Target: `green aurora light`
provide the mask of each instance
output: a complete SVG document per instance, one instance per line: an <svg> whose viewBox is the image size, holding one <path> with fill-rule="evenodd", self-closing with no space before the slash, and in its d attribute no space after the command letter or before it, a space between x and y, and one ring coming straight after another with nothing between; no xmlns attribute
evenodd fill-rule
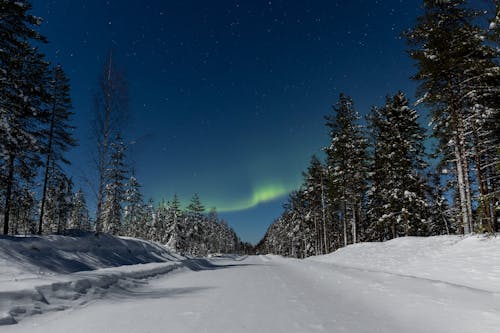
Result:
<svg viewBox="0 0 500 333"><path fill-rule="evenodd" d="M216 207L218 212L233 212L245 210L253 208L259 205L259 204L267 202L283 197L292 191L295 187L288 188L281 184L268 184L260 186L256 186L252 194L251 198L235 202L234 204L230 204L214 205L216 204L206 205L209 207Z"/></svg>

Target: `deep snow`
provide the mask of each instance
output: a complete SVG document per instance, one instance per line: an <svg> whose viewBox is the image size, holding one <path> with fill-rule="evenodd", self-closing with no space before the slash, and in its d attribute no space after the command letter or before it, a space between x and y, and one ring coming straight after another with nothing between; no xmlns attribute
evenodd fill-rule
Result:
<svg viewBox="0 0 500 333"><path fill-rule="evenodd" d="M427 238L403 238L384 243L374 243L353 245L329 255L302 260L288 259L276 256L256 256L237 258L188 259L171 258L159 263L132 265L82 273L54 274L59 278L71 279L79 274L110 276L109 272L124 271L123 275L106 288L95 285L84 291L71 291L82 294L73 300L62 300L52 292L45 305L62 304L65 311L51 312L38 316L21 316L19 324L0 327L3 332L123 332L496 332L500 326L500 295L498 288L500 281L499 238L443 236ZM176 269L174 274L164 266L182 264L187 264ZM154 274L143 273L151 269L161 269ZM10 258L3 253L2 258L9 264ZM24 264L19 264L16 269L23 271ZM127 275L135 271L135 276Z"/></svg>
<svg viewBox="0 0 500 333"><path fill-rule="evenodd" d="M500 293L500 237L472 236L454 236L414 237L407 237L394 239L383 243L361 243L342 248L333 253L327 255L307 258L309 260L362 269L416 277L449 283L492 292Z"/></svg>

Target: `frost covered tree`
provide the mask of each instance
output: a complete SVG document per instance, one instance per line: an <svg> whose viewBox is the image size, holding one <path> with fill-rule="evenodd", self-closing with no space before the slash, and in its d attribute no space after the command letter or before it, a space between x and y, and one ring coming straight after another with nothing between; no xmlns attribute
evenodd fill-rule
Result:
<svg viewBox="0 0 500 333"><path fill-rule="evenodd" d="M333 114L325 117L331 140L330 145L324 149L327 155L327 171L329 175L329 190L332 202L338 201L340 208L339 214L342 225L344 246L348 244L349 238L347 225L351 225L350 241L357 243L359 228L363 227L363 204L366 187L367 159L367 142L363 135L363 128L359 123L359 114L355 111L352 99L344 94L340 94L338 103L333 108Z"/></svg>
<svg viewBox="0 0 500 333"><path fill-rule="evenodd" d="M455 215L447 200L446 196L447 188L441 184L441 176L436 172L430 175L428 181L430 185L428 190L430 199L429 232L432 235L454 234L457 228L455 218L454 220Z"/></svg>
<svg viewBox="0 0 500 333"><path fill-rule="evenodd" d="M144 206L143 197L141 191L141 186L135 176L131 176L125 186L126 189L124 199L125 204L124 207L123 224L122 233L127 236L136 237L145 237L145 229L143 225L144 211Z"/></svg>
<svg viewBox="0 0 500 333"><path fill-rule="evenodd" d="M403 236L427 234L427 221L429 212L426 195L427 185L422 175L427 166L424 146L425 130L419 125L417 112L409 107L409 101L401 91L391 97L387 97L385 106L379 109L375 107L370 118L373 147L373 162L371 168L371 187L369 192L368 215L370 222L370 239L385 240Z"/></svg>
<svg viewBox="0 0 500 333"><path fill-rule="evenodd" d="M69 219L69 229L75 229L85 231L90 231L91 229L89 213L84 193L80 188L73 196L73 201L71 213Z"/></svg>
<svg viewBox="0 0 500 333"><path fill-rule="evenodd" d="M109 189L107 187L107 171L111 162L110 149L115 135L120 132L120 128L125 118L127 110L127 87L125 77L116 67L110 54L99 80L98 90L95 96L95 117L93 125L94 133L97 145L96 148L96 161L98 177L97 192L96 214L95 229L98 234L102 228L103 207L106 195Z"/></svg>
<svg viewBox="0 0 500 333"><path fill-rule="evenodd" d="M155 241L165 244L168 242L169 237L170 215L171 213L170 208L171 204L166 199L162 199L158 204L155 210L156 216L156 225L154 226L155 232Z"/></svg>
<svg viewBox="0 0 500 333"><path fill-rule="evenodd" d="M49 120L48 128L43 130L43 135L47 141L43 151L45 155L45 161L43 177L43 184L38 229L38 234L42 234L42 229L46 196L49 180L53 175L49 172L52 170L51 165L58 162L69 164L68 160L64 158L63 154L71 147L75 146L76 142L71 131L75 128L69 122L72 115L73 115L70 94L70 88L69 81L64 72L61 66L56 66L52 71L52 75L47 88L50 95L48 104Z"/></svg>
<svg viewBox="0 0 500 333"><path fill-rule="evenodd" d="M47 121L47 114L44 108L47 98L47 81L48 65L43 55L32 43L36 42L43 43L47 40L35 30L42 20L28 13L32 5L27 1L21 1L0 0L0 152L3 187L3 233L8 234L13 195L19 174L19 170L24 166L31 163L36 169L40 164L41 138L42 134L40 130Z"/></svg>
<svg viewBox="0 0 500 333"><path fill-rule="evenodd" d="M188 252L196 255L200 255L204 254L206 250L206 246L203 242L203 231L205 223L204 212L205 212L205 208L201 202L199 196L196 192L192 197L187 209L185 222L188 231L186 236L188 240Z"/></svg>
<svg viewBox="0 0 500 333"><path fill-rule="evenodd" d="M166 233L168 238L167 243L168 246L173 249L180 252L185 251L187 247L186 242L186 227L182 222L184 219L184 215L182 211L180 201L177 195L175 194L168 208L167 223L167 229Z"/></svg>
<svg viewBox="0 0 500 333"><path fill-rule="evenodd" d="M157 223L157 216L154 205L154 201L151 197L143 207L144 214L142 219L143 233L140 238L155 241L158 236L154 233L156 232L155 227Z"/></svg>
<svg viewBox="0 0 500 333"><path fill-rule="evenodd" d="M306 248L314 247L314 255L329 253L330 241L327 235L327 211L328 209L326 187L327 176L326 171L320 160L314 155L311 159L310 164L306 172L303 174L304 182L303 186L304 200L307 201L306 208L307 212L305 218L306 220L314 225L314 239L313 244L307 244Z"/></svg>
<svg viewBox="0 0 500 333"><path fill-rule="evenodd" d="M51 171L52 175L48 183L46 203L46 208L44 211L43 224L44 222L43 229L45 234L55 233L58 234L63 234L68 229L68 225L73 207L73 182L60 170L52 162L54 171Z"/></svg>
<svg viewBox="0 0 500 333"><path fill-rule="evenodd" d="M21 183L18 182L13 193L12 219L11 232L13 234L34 234L36 229L36 223L35 219L36 215L36 208L38 203L36 199L36 194L33 188L35 187L33 173L32 171L30 175L23 177Z"/></svg>
<svg viewBox="0 0 500 333"><path fill-rule="evenodd" d="M105 195L102 210L102 215L100 218L102 222L102 231L108 233L116 235L121 234L122 220L122 206L125 195L125 187L124 180L126 179L125 158L125 146L121 138L118 134L116 138L110 146L110 161L108 169L106 171L106 177L107 181Z"/></svg>
<svg viewBox="0 0 500 333"><path fill-rule="evenodd" d="M475 174L472 180L477 180L480 202L484 202L484 198L490 198L491 185L485 185L485 179L493 178L486 174L485 159L497 154L494 142L498 142L489 125L498 122L498 97L499 93L498 76L498 51L493 49L490 44L484 42L486 33L477 23L480 12L472 8L463 0L440 2L425 0L424 5L424 14L419 18L416 26L406 34L410 47L410 55L416 61L418 69L414 79L420 82L417 93L419 101L431 109L433 134L439 141L439 151L444 165L449 165L456 178L456 189L463 231L468 233L474 230L475 224L473 220L473 197L471 179L471 173ZM491 211L494 200L489 200L487 209ZM487 218L492 229L493 219Z"/></svg>

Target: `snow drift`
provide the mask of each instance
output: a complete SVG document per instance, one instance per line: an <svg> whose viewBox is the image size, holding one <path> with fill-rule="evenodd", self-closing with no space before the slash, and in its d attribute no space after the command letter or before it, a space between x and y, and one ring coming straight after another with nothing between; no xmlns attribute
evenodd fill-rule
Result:
<svg viewBox="0 0 500 333"><path fill-rule="evenodd" d="M212 266L208 261L201 259L188 259L175 254L161 245L136 239L86 233L74 233L68 236L46 236L18 237L0 236L0 324L13 324L23 317L44 312L65 309L78 304L83 304L115 289L122 289L141 284L141 279L167 273L175 269L184 267L195 270Z"/></svg>
<svg viewBox="0 0 500 333"><path fill-rule="evenodd" d="M496 293L500 293L500 237L490 237L478 235L468 236L449 235L451 236L417 237L406 237L394 239L386 242L360 243L348 246L327 255L311 257L306 260L371 271L382 272L432 280Z"/></svg>

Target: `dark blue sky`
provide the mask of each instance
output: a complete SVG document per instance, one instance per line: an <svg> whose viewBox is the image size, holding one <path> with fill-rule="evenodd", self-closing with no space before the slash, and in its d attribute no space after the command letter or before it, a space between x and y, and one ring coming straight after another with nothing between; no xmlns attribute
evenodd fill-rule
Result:
<svg viewBox="0 0 500 333"><path fill-rule="evenodd" d="M366 114L371 106L381 104L386 94L402 89L413 97L414 85L409 79L414 69L405 52L405 42L399 36L402 31L412 26L420 10L421 0L355 1L242 1L226 0L210 1L34 0L33 13L45 19L41 31L51 42L44 50L51 61L61 63L71 78L76 130L81 145L68 154L73 163L70 169L76 183L88 191L90 201L94 201L88 184L95 176L91 159L90 123L92 115L92 96L105 57L112 48L115 59L126 73L129 83L131 117L125 132L126 139L134 143L128 150L146 197L169 198L177 192L185 202L197 191L207 207L216 206L244 240L258 241L274 218L280 215L287 193L299 186L302 173L313 153L319 154L328 141L323 119L341 91L352 96L360 113Z"/></svg>

